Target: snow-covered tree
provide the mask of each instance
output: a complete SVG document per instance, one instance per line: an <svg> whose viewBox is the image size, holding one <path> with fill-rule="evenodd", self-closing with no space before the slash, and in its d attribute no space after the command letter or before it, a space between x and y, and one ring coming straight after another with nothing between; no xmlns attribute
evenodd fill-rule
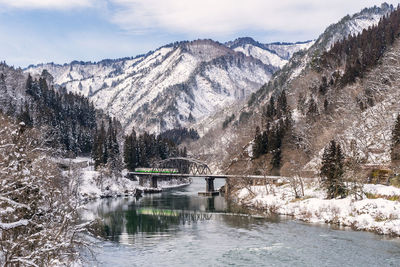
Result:
<svg viewBox="0 0 400 267"><path fill-rule="evenodd" d="M0 114L0 262L5 266L46 266L69 262L77 256L76 249L79 243L78 236L79 229L76 225L77 215L73 206L75 202L68 193L68 184L60 173L59 168L49 158L46 154L48 150L41 144L45 143L39 131L29 128L22 122L18 125Z"/></svg>
<svg viewBox="0 0 400 267"><path fill-rule="evenodd" d="M325 149L322 158L321 177L322 183L324 187L327 191L327 197L330 199L338 197L344 197L346 194L346 188L344 184L343 178L344 170L344 157L341 148L339 144L336 145L336 143L333 139Z"/></svg>
<svg viewBox="0 0 400 267"><path fill-rule="evenodd" d="M398 163L400 159L400 115L398 115L394 126L392 131L392 135L391 154L391 159L393 163Z"/></svg>

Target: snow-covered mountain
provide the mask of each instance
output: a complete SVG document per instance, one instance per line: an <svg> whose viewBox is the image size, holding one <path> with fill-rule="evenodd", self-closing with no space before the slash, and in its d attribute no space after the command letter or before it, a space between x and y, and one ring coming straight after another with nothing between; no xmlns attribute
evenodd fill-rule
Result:
<svg viewBox="0 0 400 267"><path fill-rule="evenodd" d="M356 35L360 33L365 29L377 24L382 17L387 15L394 10L394 6L384 3L379 7L375 6L371 8L365 8L361 11L352 15L348 15L342 18L340 21L329 26L308 49L301 53L294 55L284 67L277 78L282 80L284 82L291 80L298 76L310 63L315 58L320 56L324 52L329 50L333 44L346 38L350 35Z"/></svg>
<svg viewBox="0 0 400 267"><path fill-rule="evenodd" d="M231 42L227 42L225 45L230 48L236 51L241 52L248 56L251 56L255 58L259 59L264 63L273 65L282 68L295 53L301 50L307 49L314 44L314 41L310 41L293 43L276 43L264 44L260 43L249 37L239 38Z"/></svg>
<svg viewBox="0 0 400 267"><path fill-rule="evenodd" d="M246 102L241 105L232 105L223 112L218 113L198 123L198 129L206 128L210 133L198 141L206 148L211 139L213 147L203 152L205 160L211 159L208 163L221 162L220 156L213 157L215 153L224 154L228 154L225 163L219 166L213 166L217 169L224 169L233 162L237 161L242 153L248 155L246 150L254 137L254 132L255 124L259 123L262 109L269 101L271 95L278 96L284 88L288 95L288 103L294 111L293 116L295 120L299 120L299 114L296 108L300 99L308 94L309 99L316 93L310 89L315 88L321 80L321 73L315 71L313 63L336 42L348 37L349 34L356 34L369 27L377 24L381 18L394 10L393 6L387 4L383 4L379 7L365 8L360 12L350 16L346 16L337 23L330 26L323 32L315 42L310 42L310 46L308 49L299 51L292 56L284 67L275 73L273 79L266 85L261 88ZM228 122L226 127L222 128L223 122ZM346 101L350 98L347 95L343 97ZM234 47L233 43L228 43L227 46ZM308 140L312 143L316 142L317 138L314 140ZM324 101L320 103L322 111ZM245 169L249 166L241 166L241 169ZM203 149L199 145L197 150ZM255 46L260 46L260 44L252 44ZM325 140L320 142L325 144ZM245 45L249 43L248 39ZM241 44L236 46L241 47Z"/></svg>
<svg viewBox="0 0 400 267"><path fill-rule="evenodd" d="M68 91L78 92L89 97L94 103L97 108L102 108L111 115L118 118L128 132L133 126L139 131L147 130L152 132L187 125L194 121L207 116L220 109L239 100L245 99L270 79L271 75L279 68L275 65L267 64L254 57L250 57L211 40L199 40L190 42L180 42L162 47L153 52L134 58L128 58L113 60L106 60L96 63L73 62L69 64L59 65L51 63L28 67L26 71L38 76L45 68L54 78L54 83L66 87Z"/></svg>

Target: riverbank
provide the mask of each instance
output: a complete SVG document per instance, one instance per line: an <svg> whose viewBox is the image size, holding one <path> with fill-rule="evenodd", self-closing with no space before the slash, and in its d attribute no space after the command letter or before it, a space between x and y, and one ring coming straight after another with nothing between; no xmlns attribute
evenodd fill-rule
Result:
<svg viewBox="0 0 400 267"><path fill-rule="evenodd" d="M71 177L71 188L74 188L75 193L80 202L85 202L101 198L108 198L126 196L139 196L143 192L154 190L154 189L147 186L143 186L139 184L139 181L134 181L130 179L126 178L126 170L120 174L116 174L104 169L98 171L90 164L90 159L86 158L78 158L73 160L72 162L78 166L73 172L69 171L64 172L65 175ZM172 179L169 181L159 181L157 189L162 190L182 187L190 184L192 179L181 180L183 179Z"/></svg>
<svg viewBox="0 0 400 267"><path fill-rule="evenodd" d="M316 182L305 185L303 198L296 198L290 185L286 184L280 186L276 185L260 186L252 186L239 190L234 194L234 198L237 203L244 206L266 212L292 216L296 219L307 222L314 223L325 223L351 227L352 229L370 231L380 234L396 236L400 236L400 188L389 186L368 184L364 185L364 195L362 200L356 200L350 196L343 199L326 199L326 195L324 191L319 188Z"/></svg>
<svg viewBox="0 0 400 267"><path fill-rule="evenodd" d="M211 266L384 266L400 266L400 240L375 235L370 233L350 231L349 229L339 230L335 227L302 223L283 216L250 216L231 210L230 203L223 197L198 197L198 192L204 189L204 179L194 179L190 186L177 190L166 190L162 194L146 195L138 200L134 198L122 198L100 199L87 203L86 209L82 211L82 220L100 219L105 225L107 239L93 240L96 259L91 259L89 254L87 260L82 262L84 266L189 266L200 266L205 264ZM215 180L215 188L224 185L224 180ZM172 216L178 212L191 216Z"/></svg>

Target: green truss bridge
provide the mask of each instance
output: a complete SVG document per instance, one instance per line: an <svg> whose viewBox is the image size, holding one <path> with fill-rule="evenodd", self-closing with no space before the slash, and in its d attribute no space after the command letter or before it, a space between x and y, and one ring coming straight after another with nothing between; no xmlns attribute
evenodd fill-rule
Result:
<svg viewBox="0 0 400 267"><path fill-rule="evenodd" d="M154 166L149 168L136 168L134 172L128 172L129 177L137 176L141 179L150 179L150 187L157 188L157 179L169 177L174 178L184 177L199 178L204 178L206 182L206 189L205 193L200 193L206 195L215 195L219 192L214 189L214 179L242 179L255 181L258 179L266 181L268 180L272 182L280 179L284 179L287 177L277 176L245 175L234 175L216 174L212 174L210 168L203 162L195 159L180 157L173 157L175 158L170 158L154 163Z"/></svg>

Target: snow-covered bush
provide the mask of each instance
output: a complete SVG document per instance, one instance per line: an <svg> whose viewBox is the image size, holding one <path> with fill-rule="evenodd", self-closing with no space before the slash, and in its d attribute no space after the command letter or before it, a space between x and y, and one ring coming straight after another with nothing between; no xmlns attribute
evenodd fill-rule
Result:
<svg viewBox="0 0 400 267"><path fill-rule="evenodd" d="M75 202L68 193L68 181L63 180L58 167L46 155L47 151L41 144L45 142L40 136L40 132L34 129L29 129L22 122L18 125L10 121L0 114L0 264L6 266L44 266L66 264L77 256L76 248L79 242L77 234L80 230L76 225L77 215L73 206Z"/></svg>

